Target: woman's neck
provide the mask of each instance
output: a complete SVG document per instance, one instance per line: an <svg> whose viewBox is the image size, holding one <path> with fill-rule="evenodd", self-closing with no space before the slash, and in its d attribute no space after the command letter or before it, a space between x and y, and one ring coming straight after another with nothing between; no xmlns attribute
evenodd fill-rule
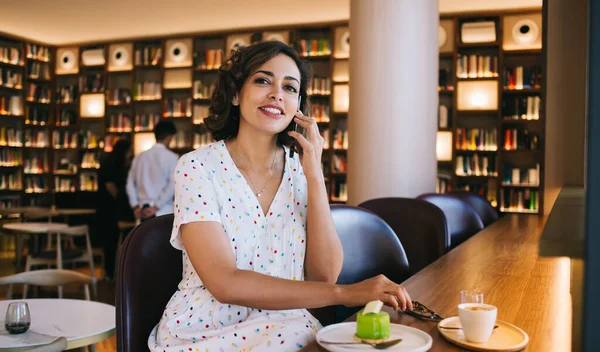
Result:
<svg viewBox="0 0 600 352"><path fill-rule="evenodd" d="M242 163L242 165L237 165L244 168L258 171L264 169L270 169L279 147L276 144L277 136L258 135L256 134L252 135L241 133L239 133L237 137L231 140L227 143L230 153L233 153L234 159L236 163Z"/></svg>

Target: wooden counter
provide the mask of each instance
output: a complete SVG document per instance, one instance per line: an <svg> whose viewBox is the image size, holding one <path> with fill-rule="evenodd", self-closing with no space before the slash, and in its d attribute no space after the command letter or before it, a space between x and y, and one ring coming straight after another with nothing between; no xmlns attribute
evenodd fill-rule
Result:
<svg viewBox="0 0 600 352"><path fill-rule="evenodd" d="M498 319L511 323L521 328L529 334L530 342L525 351L571 351L571 341L570 259L539 257L539 238L547 218L528 215L507 215L452 251L448 253L403 283L414 300L421 302L444 317L456 316L460 291L477 289L485 294L485 302L498 307ZM401 313L396 313L386 307L393 322L418 328L430 334L433 339L433 348L429 351L464 351L445 340L437 330L436 323L423 321ZM314 342L304 348L303 351L325 351ZM347 320L355 320L354 316Z"/></svg>

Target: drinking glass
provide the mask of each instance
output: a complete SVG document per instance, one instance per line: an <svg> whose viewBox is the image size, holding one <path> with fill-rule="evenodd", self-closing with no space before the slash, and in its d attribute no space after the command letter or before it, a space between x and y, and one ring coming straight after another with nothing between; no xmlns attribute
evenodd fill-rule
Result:
<svg viewBox="0 0 600 352"><path fill-rule="evenodd" d="M27 303L25 302L15 302L9 304L6 315L5 322L5 327L8 332L12 334L18 334L26 332L29 329L31 321L30 314Z"/></svg>
<svg viewBox="0 0 600 352"><path fill-rule="evenodd" d="M460 292L460 302L461 304L468 303L478 303L483 304L484 302L484 297L483 293L476 291L472 291L464 290Z"/></svg>

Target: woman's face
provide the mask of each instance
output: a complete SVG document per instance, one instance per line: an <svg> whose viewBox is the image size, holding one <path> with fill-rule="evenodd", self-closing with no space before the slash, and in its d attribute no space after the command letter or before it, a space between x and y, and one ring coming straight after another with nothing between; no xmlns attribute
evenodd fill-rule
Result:
<svg viewBox="0 0 600 352"><path fill-rule="evenodd" d="M286 55L279 54L261 66L247 78L239 95L239 102L241 115L240 124L241 128L251 127L255 130L271 135L275 135L283 131L291 122L298 107L298 101L300 90L300 73L295 61Z"/></svg>

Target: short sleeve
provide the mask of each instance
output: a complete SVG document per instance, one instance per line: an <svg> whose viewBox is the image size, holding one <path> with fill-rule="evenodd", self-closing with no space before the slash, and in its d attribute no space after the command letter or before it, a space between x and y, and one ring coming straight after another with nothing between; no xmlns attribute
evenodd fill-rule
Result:
<svg viewBox="0 0 600 352"><path fill-rule="evenodd" d="M174 203L174 222L171 237L171 243L176 249L183 250L184 247L180 232L180 227L185 224L191 222L214 221L221 223L220 215L219 211L220 207L214 185L212 179L205 170L205 165L197 160L192 152L182 156L177 163L174 173L174 186L175 190Z"/></svg>

